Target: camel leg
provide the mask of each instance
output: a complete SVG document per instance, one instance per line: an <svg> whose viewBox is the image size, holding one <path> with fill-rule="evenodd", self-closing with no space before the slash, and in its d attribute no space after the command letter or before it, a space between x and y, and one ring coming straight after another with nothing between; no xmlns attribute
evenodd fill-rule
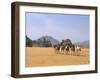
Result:
<svg viewBox="0 0 100 80"><path fill-rule="evenodd" d="M73 56L77 55L75 54L77 53L73 51Z"/></svg>
<svg viewBox="0 0 100 80"><path fill-rule="evenodd" d="M68 55L68 51L66 51L66 55Z"/></svg>

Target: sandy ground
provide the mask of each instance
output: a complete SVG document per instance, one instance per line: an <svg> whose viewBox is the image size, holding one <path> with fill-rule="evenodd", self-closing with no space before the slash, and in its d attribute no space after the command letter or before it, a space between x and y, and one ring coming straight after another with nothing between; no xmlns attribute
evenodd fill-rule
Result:
<svg viewBox="0 0 100 80"><path fill-rule="evenodd" d="M27 47L26 50L26 67L42 66L56 66L71 65L76 65L85 64L89 64L89 48L83 48L80 54L80 56L75 56L63 54L56 54L54 50L54 48L48 48L34 47Z"/></svg>

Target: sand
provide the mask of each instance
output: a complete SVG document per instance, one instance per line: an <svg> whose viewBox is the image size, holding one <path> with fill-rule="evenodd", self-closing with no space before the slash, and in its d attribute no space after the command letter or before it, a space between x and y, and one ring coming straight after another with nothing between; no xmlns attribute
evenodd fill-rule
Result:
<svg viewBox="0 0 100 80"><path fill-rule="evenodd" d="M47 66L58 66L73 65L78 65L85 64L89 64L89 48L82 48L82 50L79 56L75 56L63 54L56 54L54 50L54 48L50 48L36 47L26 47L26 60L25 58L26 62L25 60L26 64L26 67L32 67Z"/></svg>

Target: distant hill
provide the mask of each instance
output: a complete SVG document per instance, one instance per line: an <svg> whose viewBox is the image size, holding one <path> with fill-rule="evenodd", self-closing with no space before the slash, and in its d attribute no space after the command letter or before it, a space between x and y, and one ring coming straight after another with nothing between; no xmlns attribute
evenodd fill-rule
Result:
<svg viewBox="0 0 100 80"><path fill-rule="evenodd" d="M50 36L43 36L39 38L36 40L40 40L43 41L44 39L44 38L49 41L50 41L52 45L60 44L59 43L59 41Z"/></svg>
<svg viewBox="0 0 100 80"><path fill-rule="evenodd" d="M29 47L35 46L44 47L42 46L47 47L51 46L49 45L53 46L59 44L66 45L68 42L65 41L70 40L70 39L63 40L63 42L60 42L54 38L50 36L43 36L39 38L36 40L31 40L27 35L26 38L26 46ZM86 41L73 43L75 45L77 45L81 47L88 48L89 48L89 40ZM45 43L44 41L45 39Z"/></svg>
<svg viewBox="0 0 100 80"><path fill-rule="evenodd" d="M86 41L74 43L76 45L80 45L78 46L89 48L89 40Z"/></svg>

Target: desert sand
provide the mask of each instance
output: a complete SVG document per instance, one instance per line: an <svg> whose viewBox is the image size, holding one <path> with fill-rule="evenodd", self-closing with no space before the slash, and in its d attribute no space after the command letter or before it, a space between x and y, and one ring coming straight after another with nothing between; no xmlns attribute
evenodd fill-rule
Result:
<svg viewBox="0 0 100 80"><path fill-rule="evenodd" d="M26 62L25 60L26 64L26 67L34 67L38 66L36 67L41 66L58 66L73 65L88 64L89 64L89 48L82 48L81 52L79 56L75 56L63 54L56 54L54 50L54 48L50 48L36 47L26 47L26 58L25 56L26 60L25 58Z"/></svg>

